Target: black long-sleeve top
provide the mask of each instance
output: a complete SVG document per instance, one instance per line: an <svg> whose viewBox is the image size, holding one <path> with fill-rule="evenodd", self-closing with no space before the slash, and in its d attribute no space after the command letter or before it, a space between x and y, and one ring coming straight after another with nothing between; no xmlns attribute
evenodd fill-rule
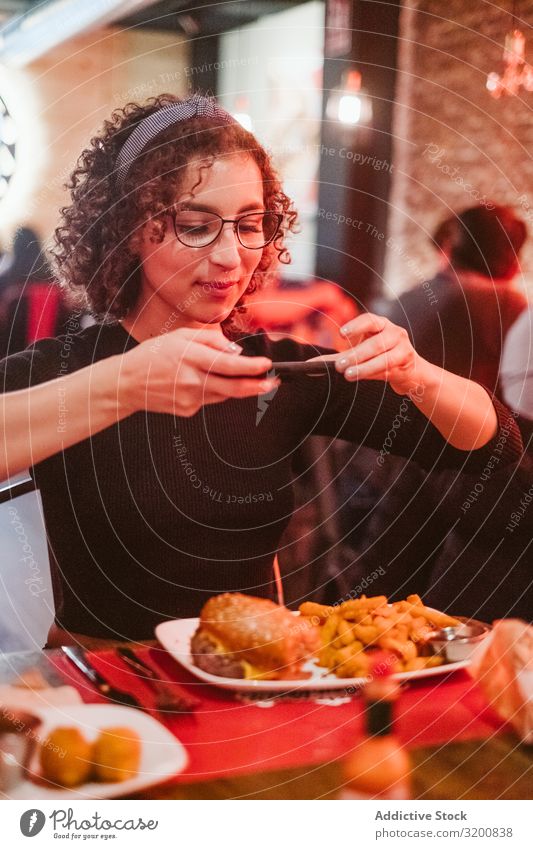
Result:
<svg viewBox="0 0 533 849"><path fill-rule="evenodd" d="M197 615L208 596L225 591L242 591L261 596L274 597L272 566L279 542L293 510L291 462L293 453L309 434L320 434L374 447L384 459L389 452L410 457L426 468L464 467L467 471L482 471L493 456L500 467L519 458L521 439L510 412L496 402L500 424L499 434L481 450L466 453L452 448L408 398L396 395L386 384L377 381L347 382L340 373L318 378L302 376L284 383L271 396L234 400L204 407L190 419L141 411L34 466L32 472L41 494L50 552L57 625L68 630L94 636L133 639L151 638L154 626L162 620ZM109 356L124 353L138 344L119 324L92 326L77 334L45 340L0 362L0 386L3 391L22 389L74 371ZM273 341L261 333L239 340L245 355L266 355L274 361L303 360L327 351L289 340ZM58 393L58 428L68 423L68 403Z"/></svg>

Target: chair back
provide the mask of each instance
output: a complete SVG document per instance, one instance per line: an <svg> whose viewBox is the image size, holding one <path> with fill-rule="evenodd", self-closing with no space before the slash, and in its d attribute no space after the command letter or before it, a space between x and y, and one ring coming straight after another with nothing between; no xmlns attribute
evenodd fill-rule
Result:
<svg viewBox="0 0 533 849"><path fill-rule="evenodd" d="M0 652L23 651L41 649L46 641L49 628L54 617L54 604L46 533L43 521L41 500L33 480L26 474L0 484L0 550L2 554L0 562Z"/></svg>

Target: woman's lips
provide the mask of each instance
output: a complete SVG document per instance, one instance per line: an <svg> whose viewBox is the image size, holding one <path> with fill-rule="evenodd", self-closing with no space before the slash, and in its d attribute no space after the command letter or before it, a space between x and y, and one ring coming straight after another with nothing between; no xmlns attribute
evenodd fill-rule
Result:
<svg viewBox="0 0 533 849"><path fill-rule="evenodd" d="M198 281L196 285L200 286L206 294L223 295L229 290L238 285L239 281Z"/></svg>
<svg viewBox="0 0 533 849"><path fill-rule="evenodd" d="M238 284L238 280L223 281L221 280L211 280L209 281L198 281L198 285L199 285L211 288L222 289L229 288Z"/></svg>

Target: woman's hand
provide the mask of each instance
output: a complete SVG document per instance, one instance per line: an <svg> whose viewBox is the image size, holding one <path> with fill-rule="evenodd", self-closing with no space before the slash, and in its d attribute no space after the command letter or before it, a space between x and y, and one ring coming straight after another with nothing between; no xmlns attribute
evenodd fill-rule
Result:
<svg viewBox="0 0 533 849"><path fill-rule="evenodd" d="M424 368L426 364L413 348L406 330L393 324L384 317L369 313L365 313L354 319L342 328L341 333L349 342L350 347L341 354L335 356L337 370L343 374L347 380L352 381L365 379L387 381L394 391L401 395L419 393L423 380Z"/></svg>
<svg viewBox="0 0 533 849"><path fill-rule="evenodd" d="M267 357L238 357L241 349L227 340L218 328L201 330L179 329L142 343L126 353L105 358L72 373L27 389L0 394L0 415L3 433L3 450L0 455L0 481L5 479L113 425L137 411L144 410L181 416L193 416L203 405L270 392L278 383L277 379L261 378L273 365Z"/></svg>
<svg viewBox="0 0 533 849"><path fill-rule="evenodd" d="M478 384L447 371L425 360L417 354L410 342L406 331L382 316L366 313L354 319L342 328L342 335L349 340L351 347L342 353L315 358L335 360L337 369L349 381L366 379L387 381L394 391L402 395L409 395L412 402L435 426L446 440L455 447L464 450L479 449L495 436L498 426L497 414L488 392Z"/></svg>
<svg viewBox="0 0 533 849"><path fill-rule="evenodd" d="M203 405L221 402L231 398L243 398L270 392L278 385L278 379L263 377L272 367L272 361L264 357L240 357L241 348L227 339L218 328L197 330L182 328L143 342L122 357L118 387L120 404L130 413L142 410L188 417L194 415Z"/></svg>

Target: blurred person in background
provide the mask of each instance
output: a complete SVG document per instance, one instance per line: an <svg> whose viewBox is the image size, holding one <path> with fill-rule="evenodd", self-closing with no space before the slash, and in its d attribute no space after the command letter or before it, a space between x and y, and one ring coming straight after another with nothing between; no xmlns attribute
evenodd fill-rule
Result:
<svg viewBox="0 0 533 849"><path fill-rule="evenodd" d="M433 278L402 294L397 301L388 305L385 312L389 319L407 330L416 349L425 359L457 374L482 383L491 391L498 391L498 374L503 343L507 332L527 305L527 299L512 285L519 271L519 254L527 236L526 224L508 207L491 204L469 208L455 218L447 219L437 228L433 240L441 259L441 267Z"/></svg>
<svg viewBox="0 0 533 849"><path fill-rule="evenodd" d="M441 222L433 233L432 240L432 244L437 252L439 260L439 273L444 272L448 269L450 262L450 257L456 225L455 217L450 217Z"/></svg>
<svg viewBox="0 0 533 849"><path fill-rule="evenodd" d="M342 596L348 585L361 581L379 567L384 571L372 585L372 591L400 598L411 592L421 592L429 603L440 609L461 609L465 614L490 620L504 611L530 619L532 612L530 571L521 556L527 545L526 522L514 530L512 541L500 544L510 517L522 491L532 485L533 473L525 456L511 475L499 469L497 457L481 484L479 479L426 471L411 461L395 457L386 449L380 453L361 447L350 461L351 480L343 476L341 531L353 551L351 566L336 574L327 592L329 601ZM390 319L407 330L415 347L427 360L476 381L499 395L499 367L503 342L510 328L528 303L512 284L519 270L519 254L526 237L526 225L507 207L493 205L492 209L479 205L441 223L432 240L439 253L441 268L432 279L402 295L382 310ZM522 347L525 354L531 346L531 336ZM451 577L464 574L464 582Z"/></svg>
<svg viewBox="0 0 533 849"><path fill-rule="evenodd" d="M34 230L25 226L19 228L15 233L11 254L5 253L0 263L0 356L5 356L22 350L39 339L56 336L64 327L68 314L60 287L54 282L52 271L44 254L38 237Z"/></svg>

